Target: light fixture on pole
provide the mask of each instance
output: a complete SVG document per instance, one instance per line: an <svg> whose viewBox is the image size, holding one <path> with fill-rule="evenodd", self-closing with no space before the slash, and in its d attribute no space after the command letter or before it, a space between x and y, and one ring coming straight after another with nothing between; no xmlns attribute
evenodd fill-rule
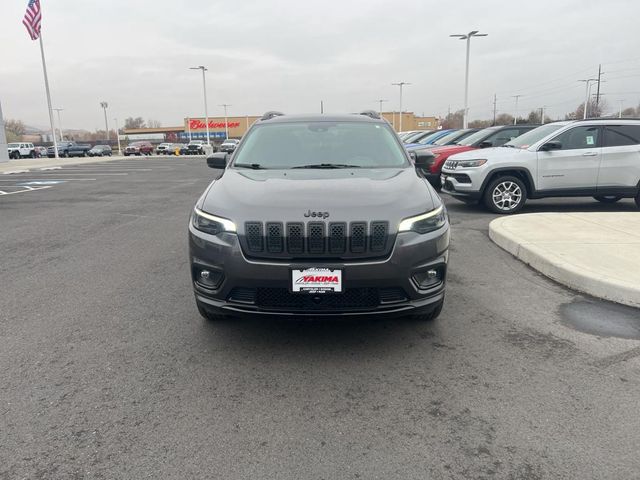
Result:
<svg viewBox="0 0 640 480"><path fill-rule="evenodd" d="M382 118L382 107L383 103L389 101L385 99L380 99L376 101L379 103L379 114Z"/></svg>
<svg viewBox="0 0 640 480"><path fill-rule="evenodd" d="M224 109L225 132L225 139L228 139L229 137L228 123L227 108L228 107L233 106L230 104L221 104L218 106L222 106Z"/></svg>
<svg viewBox="0 0 640 480"><path fill-rule="evenodd" d="M118 147L118 155L121 156L122 156L122 152L121 148L120 137L118 122L118 118L114 118L114 120L116 128L116 135Z"/></svg>
<svg viewBox="0 0 640 480"><path fill-rule="evenodd" d="M209 121L208 113L207 94L206 81L206 77L205 72L206 74L207 68L203 65L195 67L190 67L191 70L201 70L202 72L203 85L204 97L205 121L206 125L206 130L207 144L210 145Z"/></svg>
<svg viewBox="0 0 640 480"><path fill-rule="evenodd" d="M399 123L398 132L402 132L402 125L403 109L402 100L403 86L407 85L411 85L411 83L405 82L399 82L395 83L390 84L394 86L399 86Z"/></svg>
<svg viewBox="0 0 640 480"><path fill-rule="evenodd" d="M478 31L472 31L466 34L453 34L449 37L455 37L461 40L466 40L466 56L465 79L464 113L463 122L463 128L468 128L468 101L469 79L469 70L470 48L470 42L472 37L481 37L488 36L488 34L479 33Z"/></svg>
<svg viewBox="0 0 640 480"><path fill-rule="evenodd" d="M584 82L586 86L585 99L585 101L583 111L583 119L587 118L588 105L590 94L591 82L594 82L599 80L595 78L589 78L591 79L587 79L577 80L580 82Z"/></svg>
<svg viewBox="0 0 640 480"><path fill-rule="evenodd" d="M63 108L52 108L52 110L57 112L58 122L58 128L60 136L60 140L61 142L64 141L62 127L61 123L61 119L60 112L64 110Z"/></svg>
<svg viewBox="0 0 640 480"><path fill-rule="evenodd" d="M518 94L520 95L514 95L511 97L515 99L515 106L514 119L514 123L512 124L516 125L517 124L518 112L518 104L519 98L523 96L524 95Z"/></svg>
<svg viewBox="0 0 640 480"><path fill-rule="evenodd" d="M109 130L107 117L107 113L108 103L103 101L100 104L103 109L104 113L105 125L106 137L107 143L109 140Z"/></svg>

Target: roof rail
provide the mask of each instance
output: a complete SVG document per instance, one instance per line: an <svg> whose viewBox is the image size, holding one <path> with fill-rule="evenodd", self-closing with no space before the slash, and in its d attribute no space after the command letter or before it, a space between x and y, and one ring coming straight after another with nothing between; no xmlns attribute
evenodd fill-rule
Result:
<svg viewBox="0 0 640 480"><path fill-rule="evenodd" d="M276 111L267 111L261 118L261 120L269 120L275 117L284 115L284 113Z"/></svg>
<svg viewBox="0 0 640 480"><path fill-rule="evenodd" d="M373 119L379 119L381 118L378 112L377 112L373 110L366 110L360 112L359 115L367 116Z"/></svg>

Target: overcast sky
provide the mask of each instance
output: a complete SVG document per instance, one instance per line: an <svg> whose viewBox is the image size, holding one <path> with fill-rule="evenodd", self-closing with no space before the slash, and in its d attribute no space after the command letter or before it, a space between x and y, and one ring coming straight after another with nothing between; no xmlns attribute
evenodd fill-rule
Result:
<svg viewBox="0 0 640 480"><path fill-rule="evenodd" d="M64 128L100 129L104 124L99 101L109 102L109 119L137 116L159 120L164 126L180 125L185 116L203 116L201 76L187 67L200 64L208 66L209 115L222 115L221 103L231 104L230 115L258 114L274 109L295 113L318 111L321 98L328 112L346 112L378 107L376 99L388 99L384 110L398 109L398 88L389 84L400 81L413 83L405 88L404 109L427 115L442 115L463 106L465 43L448 35L477 29L490 35L472 41L470 79L470 119L491 117L493 94L498 96L498 112L514 113L514 95L520 94L520 112L546 105L549 116L561 116L584 100L584 86L576 80L595 76L600 61L604 72L602 89L611 111L618 109L622 98L627 107L640 102L639 0L471 0L445 1L267 0L220 1L204 0L110 0L104 1L42 0L43 34L54 107L62 107ZM0 0L0 43L1 47L0 98L6 118L18 118L30 125L47 126L48 120L38 42L31 41L21 21L28 0Z"/></svg>

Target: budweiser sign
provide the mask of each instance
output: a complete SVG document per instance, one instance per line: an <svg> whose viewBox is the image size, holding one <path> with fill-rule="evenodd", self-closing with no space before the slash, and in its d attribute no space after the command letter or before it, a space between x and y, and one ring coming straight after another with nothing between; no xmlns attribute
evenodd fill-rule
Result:
<svg viewBox="0 0 640 480"><path fill-rule="evenodd" d="M225 126L225 122L221 122L210 120L209 123L209 130L220 129L225 129L225 127L232 128L236 128L240 126L240 122L228 122ZM191 130L206 130L206 125L205 121L199 120L190 119L188 122L189 128Z"/></svg>

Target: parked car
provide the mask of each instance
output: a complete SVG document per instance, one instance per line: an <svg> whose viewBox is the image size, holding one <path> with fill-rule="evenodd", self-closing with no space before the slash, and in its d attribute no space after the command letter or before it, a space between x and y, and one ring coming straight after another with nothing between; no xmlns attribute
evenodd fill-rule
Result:
<svg viewBox="0 0 640 480"><path fill-rule="evenodd" d="M89 156L93 157L98 156L102 157L103 156L112 156L112 148L108 145L97 145L92 148L88 151Z"/></svg>
<svg viewBox="0 0 640 480"><path fill-rule="evenodd" d="M430 183L436 188L440 188L441 184L440 179L440 172L445 161L452 155L470 150L500 146L529 131L537 127L539 125L510 125L508 126L499 126L489 127L478 131L453 145L443 146L429 149L434 156L429 165L427 176Z"/></svg>
<svg viewBox="0 0 640 480"><path fill-rule="evenodd" d="M420 130L411 130L413 131L408 131L398 132L398 135L401 140L405 140L404 139L414 135L423 131Z"/></svg>
<svg viewBox="0 0 640 480"><path fill-rule="evenodd" d="M515 213L522 209L527 199L562 197L591 196L601 203L614 203L623 198L635 198L636 205L640 208L640 119L603 119L550 123L531 131L505 144L503 148L492 148L481 151L472 151L453 156L443 166L441 179L444 191L455 198L468 202L482 201L487 208L496 213L509 214Z"/></svg>
<svg viewBox="0 0 640 480"><path fill-rule="evenodd" d="M469 129L452 130L446 135L434 141L433 144L424 146L423 148L434 148L439 146L443 146L456 144L479 130L480 129L474 128Z"/></svg>
<svg viewBox="0 0 640 480"><path fill-rule="evenodd" d="M76 145L76 143L72 141L61 141L57 142L58 150L58 157L69 157L69 153L70 149ZM47 155L50 159L55 157L55 151L54 146L47 147Z"/></svg>
<svg viewBox="0 0 640 480"><path fill-rule="evenodd" d="M204 148L205 142L201 140L193 140L188 144L187 149L187 154L192 155L204 155L205 153Z"/></svg>
<svg viewBox="0 0 640 480"><path fill-rule="evenodd" d="M431 129L429 130L425 130L419 131L411 135L409 135L402 139L403 143L408 144L413 143L435 132L436 130Z"/></svg>
<svg viewBox="0 0 640 480"><path fill-rule="evenodd" d="M92 148L92 146L88 144L74 144L70 145L66 150L66 157L85 157L89 156L89 152Z"/></svg>
<svg viewBox="0 0 640 480"><path fill-rule="evenodd" d="M239 140L235 139L227 139L219 146L219 151L223 152L230 153L234 152L237 147L239 143Z"/></svg>
<svg viewBox="0 0 640 480"><path fill-rule="evenodd" d="M164 155L171 154L171 148L172 148L174 144L172 143L161 143L156 149L156 154L160 155Z"/></svg>
<svg viewBox="0 0 640 480"><path fill-rule="evenodd" d="M43 146L36 146L35 148L38 159L39 158L47 157L47 148Z"/></svg>
<svg viewBox="0 0 640 480"><path fill-rule="evenodd" d="M428 321L438 317L444 304L450 227L444 203L416 170L423 167L411 163L407 152L390 125L375 112L366 112L360 115L328 115L290 116L269 112L251 126L242 147L231 157L223 152L208 156L206 164L223 172L205 191L196 204L189 223L190 270L197 308L205 319L216 320L227 315L287 315L336 318L410 315Z"/></svg>
<svg viewBox="0 0 640 480"><path fill-rule="evenodd" d="M135 155L139 156L144 155L151 155L153 151L154 147L150 142L146 141L138 141L130 144L126 147L124 152L124 156Z"/></svg>
<svg viewBox="0 0 640 480"><path fill-rule="evenodd" d="M29 158L36 158L38 155L34 146L32 143L24 142L18 142L14 143L10 143L7 145L8 149L8 154L10 159Z"/></svg>
<svg viewBox="0 0 640 480"><path fill-rule="evenodd" d="M446 130L439 130L432 133L424 137L417 141L410 143L405 142L405 146L407 149L420 148L425 147L423 146L434 144L432 143L454 131L451 129Z"/></svg>

